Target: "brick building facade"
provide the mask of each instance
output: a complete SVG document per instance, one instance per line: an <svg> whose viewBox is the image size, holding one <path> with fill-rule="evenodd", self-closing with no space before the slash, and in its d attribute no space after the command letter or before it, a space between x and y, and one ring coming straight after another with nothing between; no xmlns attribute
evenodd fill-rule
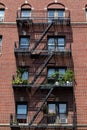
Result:
<svg viewBox="0 0 87 130"><path fill-rule="evenodd" d="M82 130L87 129L87 100L86 102L87 94L87 56L86 57L87 50L87 44L86 46L87 38L87 0L60 0L48 0L44 1L40 0L13 0L15 1L7 0L1 0L0 3L0 130L18 130L40 129L45 129L72 130Z"/></svg>

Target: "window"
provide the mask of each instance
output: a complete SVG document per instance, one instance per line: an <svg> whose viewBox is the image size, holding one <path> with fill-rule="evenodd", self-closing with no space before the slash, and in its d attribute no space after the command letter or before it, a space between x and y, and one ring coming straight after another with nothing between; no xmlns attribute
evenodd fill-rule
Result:
<svg viewBox="0 0 87 130"><path fill-rule="evenodd" d="M64 10L62 9L49 9L48 12L48 22L50 22L54 19L56 19L63 20L64 16Z"/></svg>
<svg viewBox="0 0 87 130"><path fill-rule="evenodd" d="M20 48L24 49L28 49L29 47L29 37L20 37Z"/></svg>
<svg viewBox="0 0 87 130"><path fill-rule="evenodd" d="M4 19L4 14L5 10L4 9L0 9L0 21L1 23Z"/></svg>
<svg viewBox="0 0 87 130"><path fill-rule="evenodd" d="M61 77L61 75L65 74L66 68L48 68L48 77L50 77L53 73L57 71L58 73L59 71L59 77Z"/></svg>
<svg viewBox="0 0 87 130"><path fill-rule="evenodd" d="M59 103L61 104L58 104L59 109L58 110L58 114L60 118L60 119L65 118L66 118L67 110L67 104L63 103Z"/></svg>
<svg viewBox="0 0 87 130"><path fill-rule="evenodd" d="M28 70L25 70L22 75L22 79L24 80L28 80L29 75Z"/></svg>
<svg viewBox="0 0 87 130"><path fill-rule="evenodd" d="M28 110L28 108L27 103L23 103L19 102L21 103L17 103L16 109L16 113L17 119L19 123L26 123L27 116Z"/></svg>
<svg viewBox="0 0 87 130"><path fill-rule="evenodd" d="M63 102L65 103L53 102L54 103L49 102L48 105L48 113L52 115L49 119L48 117L48 122L51 123L55 123L57 120L58 118L60 121L60 123L68 123L66 121L67 117L67 103ZM63 121L64 121L66 122L62 122ZM59 122L59 121L58 120L58 122Z"/></svg>
<svg viewBox="0 0 87 130"><path fill-rule="evenodd" d="M0 36L0 54L2 50L2 36Z"/></svg>
<svg viewBox="0 0 87 130"><path fill-rule="evenodd" d="M31 16L31 10L29 9L24 8L26 9L21 9L21 17L26 18L30 18Z"/></svg>
<svg viewBox="0 0 87 130"><path fill-rule="evenodd" d="M50 77L55 71L55 69L54 68L50 68L49 70L48 68L48 77Z"/></svg>
<svg viewBox="0 0 87 130"><path fill-rule="evenodd" d="M48 113L51 114L56 114L56 110L55 103L50 104L52 103L48 104Z"/></svg>
<svg viewBox="0 0 87 130"><path fill-rule="evenodd" d="M48 40L48 50L53 51L64 51L65 49L65 37L49 37Z"/></svg>

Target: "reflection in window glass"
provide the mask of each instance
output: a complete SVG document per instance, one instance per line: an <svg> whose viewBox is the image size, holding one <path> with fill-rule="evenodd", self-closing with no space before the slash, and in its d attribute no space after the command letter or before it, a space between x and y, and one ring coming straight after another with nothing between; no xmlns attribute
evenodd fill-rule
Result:
<svg viewBox="0 0 87 130"><path fill-rule="evenodd" d="M54 50L59 51L63 51L65 47L65 38L63 37L52 37L48 39L48 50L53 51Z"/></svg>
<svg viewBox="0 0 87 130"><path fill-rule="evenodd" d="M27 105L18 105L17 108L17 114L27 114Z"/></svg>
<svg viewBox="0 0 87 130"><path fill-rule="evenodd" d="M20 40L20 48L26 48L26 50L29 46L29 38L27 37L21 37Z"/></svg>
<svg viewBox="0 0 87 130"><path fill-rule="evenodd" d="M60 77L65 74L65 69L61 68L59 68L58 72L59 70L59 77Z"/></svg>
<svg viewBox="0 0 87 130"><path fill-rule="evenodd" d="M52 38L49 38L48 41L48 50L54 50L55 48L55 41L54 40L56 39Z"/></svg>
<svg viewBox="0 0 87 130"><path fill-rule="evenodd" d="M56 10L58 9L51 9L49 10L48 11L48 22L50 22L54 19L59 19L57 18L63 19L64 15L64 10L60 9Z"/></svg>
<svg viewBox="0 0 87 130"><path fill-rule="evenodd" d="M22 79L24 80L28 80L28 72L26 70L22 75Z"/></svg>
<svg viewBox="0 0 87 130"><path fill-rule="evenodd" d="M21 17L23 17L27 18L28 17L29 19L30 15L30 12L32 12L28 9L22 9L21 12Z"/></svg>
<svg viewBox="0 0 87 130"><path fill-rule="evenodd" d="M52 76L52 75L55 71L55 69L48 69L48 77Z"/></svg>
<svg viewBox="0 0 87 130"><path fill-rule="evenodd" d="M55 104L48 104L48 113L56 113L56 111Z"/></svg>
<svg viewBox="0 0 87 130"><path fill-rule="evenodd" d="M64 10L58 10L58 16L59 18L63 18L64 16Z"/></svg>
<svg viewBox="0 0 87 130"><path fill-rule="evenodd" d="M0 20L1 18L4 19L4 9L0 9Z"/></svg>
<svg viewBox="0 0 87 130"><path fill-rule="evenodd" d="M64 38L58 38L58 49L60 50L64 50L65 40Z"/></svg>
<svg viewBox="0 0 87 130"><path fill-rule="evenodd" d="M59 104L59 113L63 113L61 114L66 113L66 104Z"/></svg>

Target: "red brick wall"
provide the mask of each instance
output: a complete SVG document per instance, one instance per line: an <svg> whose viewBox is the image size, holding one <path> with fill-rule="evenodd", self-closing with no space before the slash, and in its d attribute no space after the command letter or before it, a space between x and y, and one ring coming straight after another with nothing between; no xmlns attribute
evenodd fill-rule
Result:
<svg viewBox="0 0 87 130"><path fill-rule="evenodd" d="M17 102L20 98L20 96L24 96L27 101L32 105L32 102L29 100L31 96L30 92L25 92L28 94L17 92L17 94L13 91L12 84L12 78L13 74L15 74L17 66L16 65L16 60L14 52L14 42L17 41L18 41L18 30L16 25L16 12L24 2L24 0L18 1L19 0L14 1L6 0L1 0L0 2L4 4L6 6L5 13L5 22L15 22L14 24L0 24L0 35L2 35L2 53L0 56L0 113L2 118L4 118L5 119L0 119L0 122L3 123L9 122L9 117L10 113L15 113L15 98ZM86 55L87 51L87 25L85 24L76 24L72 22L86 22L85 14L85 10L84 9L87 2L86 0L82 1L78 0L77 1L69 0L66 1L64 0L59 1L66 6L65 7L69 9L70 11L70 15L72 24L70 30L72 34L72 57L74 68L75 76L75 80L76 82L74 91L75 91L76 110L77 114L77 123L83 124L87 124L87 100L86 102L87 96L87 59ZM40 0L29 0L29 4L31 5L34 10L44 10L47 6L49 4L54 1L52 0L48 0L44 1ZM64 65L66 65L71 68L72 66L72 64L70 58L68 63L66 58L66 60L62 61L64 60L60 58L56 58L56 62L54 65L54 58L53 61L53 65L59 66ZM61 101L65 101L67 95L67 100L69 103L72 102L72 97L70 98L71 95L68 94L68 91L66 96L60 92L59 95L60 102ZM30 59L26 58L27 65L31 65L32 68L29 69L33 69L32 65L33 61L29 58ZM0 129L4 130L8 130L8 128L0 128ZM64 30L69 31L67 26ZM20 59L19 64L20 65L22 61L22 59ZM56 30L57 32L59 28L55 28ZM47 38L47 37L48 36L44 37ZM60 31L61 33L61 28ZM29 34L30 36L30 31ZM31 78L32 80L32 75ZM39 101L39 96L38 99ZM5 117L6 114L6 119Z"/></svg>

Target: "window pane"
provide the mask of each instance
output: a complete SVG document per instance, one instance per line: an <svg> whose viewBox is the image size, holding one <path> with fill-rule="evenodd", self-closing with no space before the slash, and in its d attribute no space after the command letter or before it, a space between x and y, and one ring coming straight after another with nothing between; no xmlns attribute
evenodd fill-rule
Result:
<svg viewBox="0 0 87 130"><path fill-rule="evenodd" d="M22 75L22 79L24 80L28 80L28 72L26 70Z"/></svg>
<svg viewBox="0 0 87 130"><path fill-rule="evenodd" d="M17 105L17 114L27 114L27 105Z"/></svg>
<svg viewBox="0 0 87 130"><path fill-rule="evenodd" d="M56 113L56 111L55 104L48 104L48 113Z"/></svg>
<svg viewBox="0 0 87 130"><path fill-rule="evenodd" d="M63 38L58 38L58 49L60 50L64 50L65 43L65 39Z"/></svg>
<svg viewBox="0 0 87 130"><path fill-rule="evenodd" d="M49 38L48 41L48 50L54 50L55 46L55 43L54 38Z"/></svg>
<svg viewBox="0 0 87 130"><path fill-rule="evenodd" d="M59 113L66 113L66 104L59 104Z"/></svg>
<svg viewBox="0 0 87 130"><path fill-rule="evenodd" d="M61 68L59 68L59 77L60 77L65 74L65 69Z"/></svg>
<svg viewBox="0 0 87 130"><path fill-rule="evenodd" d="M20 38L20 48L28 48L29 46L29 38Z"/></svg>
<svg viewBox="0 0 87 130"><path fill-rule="evenodd" d="M54 17L54 10L48 10L48 22L51 22Z"/></svg>
<svg viewBox="0 0 87 130"><path fill-rule="evenodd" d="M48 69L48 77L50 77L55 71L55 69Z"/></svg>
<svg viewBox="0 0 87 130"><path fill-rule="evenodd" d="M4 10L0 10L0 18L4 18Z"/></svg>
<svg viewBox="0 0 87 130"><path fill-rule="evenodd" d="M61 17L59 18L64 17L64 10L58 10L58 17Z"/></svg>
<svg viewBox="0 0 87 130"><path fill-rule="evenodd" d="M21 17L30 17L30 10L24 9L26 10L21 10Z"/></svg>

